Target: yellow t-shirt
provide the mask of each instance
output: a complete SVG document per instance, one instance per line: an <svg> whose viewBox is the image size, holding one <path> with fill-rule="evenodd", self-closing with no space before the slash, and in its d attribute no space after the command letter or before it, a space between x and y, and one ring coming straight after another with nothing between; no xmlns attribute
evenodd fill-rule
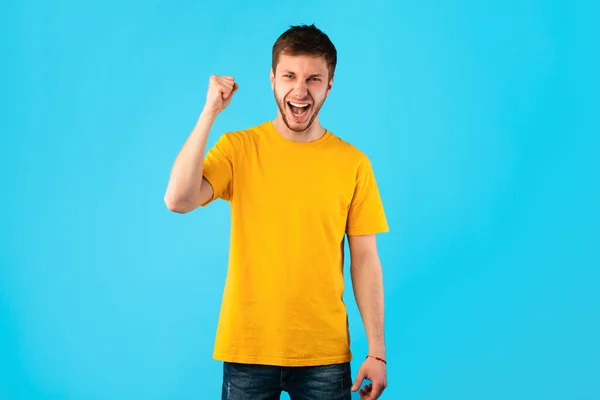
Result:
<svg viewBox="0 0 600 400"><path fill-rule="evenodd" d="M213 356L217 360L242 363L293 366L325 365L350 361L352 357L346 308L342 298L344 289L343 266L344 236L371 234L388 231L388 225L370 161L366 155L330 132L315 141L304 143L290 141L281 136L269 121L247 130L224 133L207 153L204 163L204 175L214 188L214 196L203 207L219 197L229 201L231 208L231 235L228 271L223 296Z"/></svg>

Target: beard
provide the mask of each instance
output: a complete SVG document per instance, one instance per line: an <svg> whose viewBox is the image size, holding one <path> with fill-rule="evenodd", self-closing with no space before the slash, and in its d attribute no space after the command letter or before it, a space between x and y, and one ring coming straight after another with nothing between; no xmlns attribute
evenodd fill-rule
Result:
<svg viewBox="0 0 600 400"><path fill-rule="evenodd" d="M309 110L306 111L312 114L307 121L303 122L290 121L287 116L287 111L292 112L291 111L284 97L283 99L278 98L276 87L274 93L275 99L277 104L284 123L289 130L299 133L305 132L309 129L316 118L320 110L324 103L325 98L318 104L314 102L314 98L309 93L307 98L301 100L303 101L309 101L311 105Z"/></svg>

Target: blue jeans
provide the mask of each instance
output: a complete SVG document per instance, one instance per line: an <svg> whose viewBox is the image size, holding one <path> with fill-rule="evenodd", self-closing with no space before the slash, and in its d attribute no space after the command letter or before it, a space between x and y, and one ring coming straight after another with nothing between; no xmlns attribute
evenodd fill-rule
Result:
<svg viewBox="0 0 600 400"><path fill-rule="evenodd" d="M345 363L319 366L299 367L283 367L262 365L231 363L225 362L223 370L222 400L265 400L280 399L280 394L284 391L288 393L291 400L347 400L351 399L351 376L350 363Z"/></svg>

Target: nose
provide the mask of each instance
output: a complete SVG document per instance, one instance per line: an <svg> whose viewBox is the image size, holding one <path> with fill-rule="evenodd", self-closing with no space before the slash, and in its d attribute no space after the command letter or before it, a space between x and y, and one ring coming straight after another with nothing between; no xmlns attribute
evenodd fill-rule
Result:
<svg viewBox="0 0 600 400"><path fill-rule="evenodd" d="M297 79L295 84L294 87L294 95L298 100L303 99L308 96L307 86L306 82L302 79Z"/></svg>

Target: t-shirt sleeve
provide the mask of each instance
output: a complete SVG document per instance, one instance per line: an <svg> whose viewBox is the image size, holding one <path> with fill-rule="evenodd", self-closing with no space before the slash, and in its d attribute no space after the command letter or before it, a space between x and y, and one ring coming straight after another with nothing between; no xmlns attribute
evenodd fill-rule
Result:
<svg viewBox="0 0 600 400"><path fill-rule="evenodd" d="M233 161L234 149L230 135L226 133L222 135L211 149L207 153L203 163L203 176L208 180L212 187L214 192L213 197L201 205L204 206L219 198L229 201L233 194Z"/></svg>
<svg viewBox="0 0 600 400"><path fill-rule="evenodd" d="M355 187L353 197L350 205L347 222L346 233L351 236L360 235L365 235L388 232L389 228L380 194L370 160L365 156L360 162L358 167Z"/></svg>

